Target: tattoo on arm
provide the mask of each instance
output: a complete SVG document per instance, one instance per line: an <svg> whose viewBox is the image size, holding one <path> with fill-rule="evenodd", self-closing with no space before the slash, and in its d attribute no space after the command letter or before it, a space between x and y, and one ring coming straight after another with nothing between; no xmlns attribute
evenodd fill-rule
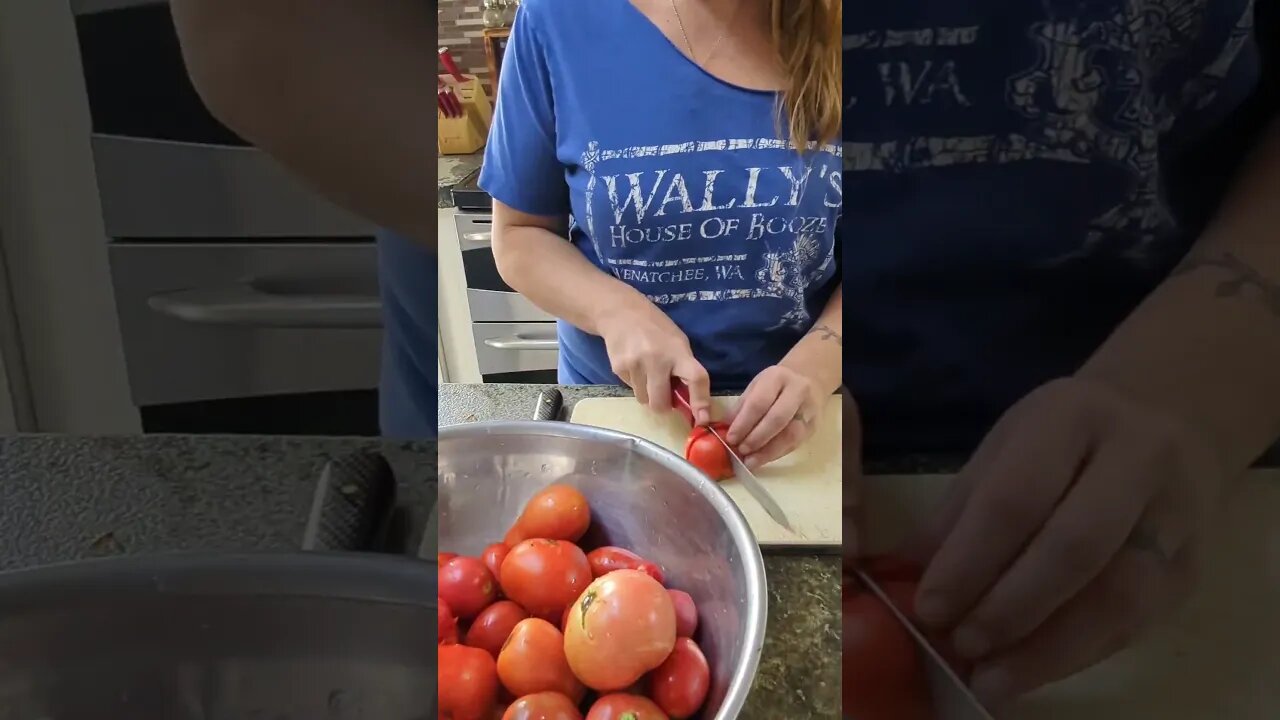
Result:
<svg viewBox="0 0 1280 720"><path fill-rule="evenodd" d="M833 340L838 346L842 347L842 335L825 324L818 324L809 330L809 334L818 334L821 340Z"/></svg>
<svg viewBox="0 0 1280 720"><path fill-rule="evenodd" d="M1261 294L1263 301L1273 315L1280 317L1280 282L1268 278L1230 251L1220 251L1209 254L1196 254L1188 256L1173 272L1171 276L1179 276L1204 268L1214 268L1224 271L1226 275L1217 286L1215 294L1217 298L1232 298L1240 296L1249 288Z"/></svg>

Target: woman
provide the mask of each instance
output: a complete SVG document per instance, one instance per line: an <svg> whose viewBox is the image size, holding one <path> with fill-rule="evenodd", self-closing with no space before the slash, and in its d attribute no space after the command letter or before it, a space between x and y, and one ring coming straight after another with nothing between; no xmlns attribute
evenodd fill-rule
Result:
<svg viewBox="0 0 1280 720"><path fill-rule="evenodd" d="M730 416L729 442L737 443L748 466L757 467L790 452L811 434L820 406L840 386L842 297L835 230L841 207L839 128L840 116L839 1L829 0L526 0L521 7L503 63L495 117L479 183L494 198L494 254L505 281L559 320L561 383L628 384L640 402L657 411L669 409L672 377L687 382L698 421L709 422L711 390L746 390Z"/></svg>

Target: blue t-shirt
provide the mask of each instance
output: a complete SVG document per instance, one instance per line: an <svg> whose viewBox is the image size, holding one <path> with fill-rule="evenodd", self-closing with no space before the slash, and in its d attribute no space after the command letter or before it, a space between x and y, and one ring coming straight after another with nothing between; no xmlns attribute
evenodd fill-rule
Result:
<svg viewBox="0 0 1280 720"><path fill-rule="evenodd" d="M971 448L1004 410L1039 384L1074 372L1183 256L1195 239L1229 174L1219 167L1209 172L1197 160L1254 87L1258 73L1251 0L1037 0L908 0L848 6L844 19L844 196L852 200L844 219L845 379L861 405L869 453Z"/></svg>
<svg viewBox="0 0 1280 720"><path fill-rule="evenodd" d="M680 327L717 388L743 388L758 372L779 361L812 326L839 282L834 233L842 205L838 145L821 145L802 155L780 139L777 93L747 90L718 80L687 59L629 0L526 0L521 5L503 61L494 120L479 183L495 199L524 213L571 218L569 240L595 265L643 293ZM568 383L616 383L602 339L560 322L560 381Z"/></svg>
<svg viewBox="0 0 1280 720"><path fill-rule="evenodd" d="M437 304L437 257L434 252L410 239L388 232L380 232L377 238L380 292L383 309L384 333L380 390L380 429L383 437L395 440L422 440L436 437L437 419L438 327Z"/></svg>

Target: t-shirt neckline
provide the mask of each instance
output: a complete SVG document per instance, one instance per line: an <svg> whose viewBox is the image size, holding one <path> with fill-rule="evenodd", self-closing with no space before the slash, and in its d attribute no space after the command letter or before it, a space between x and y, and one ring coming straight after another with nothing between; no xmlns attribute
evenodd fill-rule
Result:
<svg viewBox="0 0 1280 720"><path fill-rule="evenodd" d="M776 98L784 90L778 89L771 90L750 88L730 82L708 71L679 48L672 41L649 17L633 4L632 0L617 0L627 7L625 11L630 13L646 27L645 31L655 35L668 52L674 55L679 62L691 67L702 76L723 87L730 90L758 97Z"/></svg>

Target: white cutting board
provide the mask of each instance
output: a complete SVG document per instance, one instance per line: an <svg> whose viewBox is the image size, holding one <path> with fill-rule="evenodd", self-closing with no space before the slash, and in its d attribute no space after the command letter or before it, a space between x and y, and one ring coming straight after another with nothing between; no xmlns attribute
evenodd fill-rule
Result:
<svg viewBox="0 0 1280 720"><path fill-rule="evenodd" d="M736 479L721 481L720 486L736 501L761 546L839 546L841 542L841 405L839 396L832 396L816 422L815 433L800 449L754 473L783 510L796 533L792 533L777 524ZM608 428L645 438L682 456L690 428L677 412L659 414L649 411L632 398L588 398L575 403L570 422ZM716 397L714 416L718 418L737 401L737 397Z"/></svg>
<svg viewBox="0 0 1280 720"><path fill-rule="evenodd" d="M1250 473L1236 489L1212 534L1210 560L1196 594L1179 614L1163 623L1132 648L1079 675L1030 695L998 720L1275 720L1280 717L1280 470L1263 470ZM900 533L937 504L949 478L944 476L881 476L868 479L866 496L868 542L872 550L889 548Z"/></svg>

